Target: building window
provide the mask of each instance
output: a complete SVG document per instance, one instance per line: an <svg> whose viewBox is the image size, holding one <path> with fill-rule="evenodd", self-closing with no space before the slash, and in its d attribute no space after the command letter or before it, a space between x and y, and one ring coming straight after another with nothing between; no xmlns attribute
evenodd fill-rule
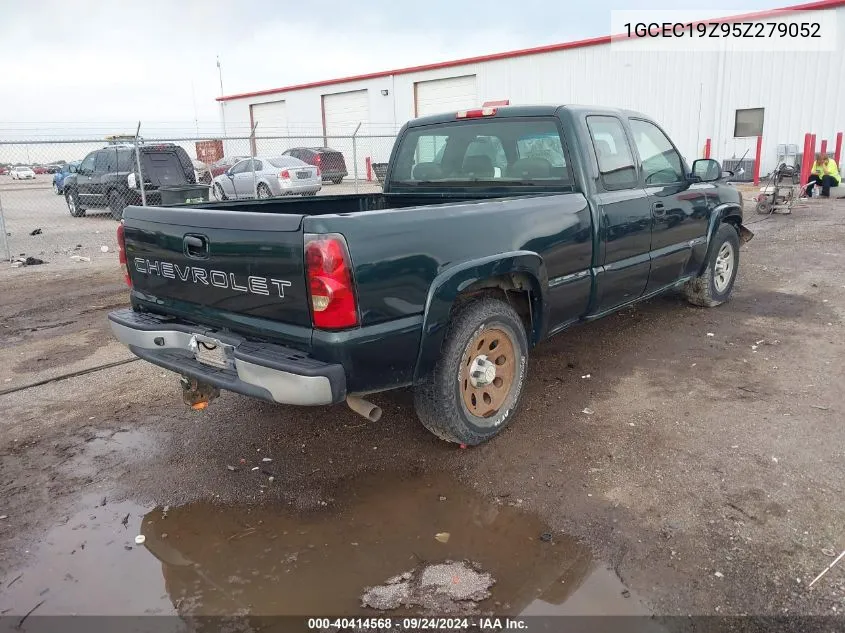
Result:
<svg viewBox="0 0 845 633"><path fill-rule="evenodd" d="M736 109L734 137L752 137L761 136L763 132L764 108L754 108L750 109Z"/></svg>

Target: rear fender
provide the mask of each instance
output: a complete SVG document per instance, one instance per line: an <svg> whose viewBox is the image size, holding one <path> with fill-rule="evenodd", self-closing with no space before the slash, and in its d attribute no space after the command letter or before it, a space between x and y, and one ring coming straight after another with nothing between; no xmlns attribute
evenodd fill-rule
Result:
<svg viewBox="0 0 845 633"><path fill-rule="evenodd" d="M532 345L540 340L544 325L547 321L545 293L548 283L547 273L542 258L536 253L529 251L515 251L495 255L463 263L448 269L437 276L432 283L427 298L420 345L414 376L415 382L433 369L440 355L442 345L455 301L461 293L475 285L482 285L485 280L516 274L530 283L531 330L528 338Z"/></svg>

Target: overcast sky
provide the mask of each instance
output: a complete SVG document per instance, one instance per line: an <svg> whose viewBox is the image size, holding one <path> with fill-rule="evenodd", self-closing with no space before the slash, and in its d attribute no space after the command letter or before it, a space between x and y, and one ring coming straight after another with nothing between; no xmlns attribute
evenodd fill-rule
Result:
<svg viewBox="0 0 845 633"><path fill-rule="evenodd" d="M379 0L347 1L333 0L203 0L139 1L80 0L19 2L0 0L0 131L46 124L96 122L107 132L114 130L113 123L137 120L176 125L182 130L189 121L217 122L219 113L215 99L220 93L215 57L220 56L225 94L230 94L603 35L609 34L611 9L699 9L701 3L687 0L613 0L602 3L538 0L427 0L423 2ZM774 7L770 0L745 0L725 11L710 9L701 17Z"/></svg>

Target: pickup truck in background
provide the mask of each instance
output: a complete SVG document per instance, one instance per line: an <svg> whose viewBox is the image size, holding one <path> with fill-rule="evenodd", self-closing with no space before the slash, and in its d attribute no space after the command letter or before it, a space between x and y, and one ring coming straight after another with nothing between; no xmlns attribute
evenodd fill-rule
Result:
<svg viewBox="0 0 845 633"><path fill-rule="evenodd" d="M139 357L180 374L186 403L201 409L223 389L282 404L323 405L343 402L373 420L382 413L363 396L411 385L418 417L431 432L445 440L474 446L494 436L512 420L519 407L532 347L550 336L664 292L680 289L694 305L717 306L729 298L738 269L740 244L753 236L742 224L742 196L725 178L716 160L695 160L690 169L662 128L641 114L613 109L567 106L523 106L479 109L412 120L401 129L388 164L383 193L280 200L205 203L172 207L127 207L118 230L119 254L131 292L131 308L109 314L114 334Z"/></svg>

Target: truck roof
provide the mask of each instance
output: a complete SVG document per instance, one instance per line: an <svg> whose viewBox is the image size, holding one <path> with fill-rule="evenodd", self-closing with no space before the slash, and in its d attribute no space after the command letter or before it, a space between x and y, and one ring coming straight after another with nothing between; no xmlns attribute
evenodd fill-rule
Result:
<svg viewBox="0 0 845 633"><path fill-rule="evenodd" d="M623 109L600 106L570 105L519 105L515 106L496 106L497 115L510 117L525 116L553 116L560 110L567 110L575 115L592 114L613 114L626 117L634 116L650 118L638 112ZM455 120L458 111L454 111L417 118L408 122L408 127L413 127L439 123L443 123Z"/></svg>

